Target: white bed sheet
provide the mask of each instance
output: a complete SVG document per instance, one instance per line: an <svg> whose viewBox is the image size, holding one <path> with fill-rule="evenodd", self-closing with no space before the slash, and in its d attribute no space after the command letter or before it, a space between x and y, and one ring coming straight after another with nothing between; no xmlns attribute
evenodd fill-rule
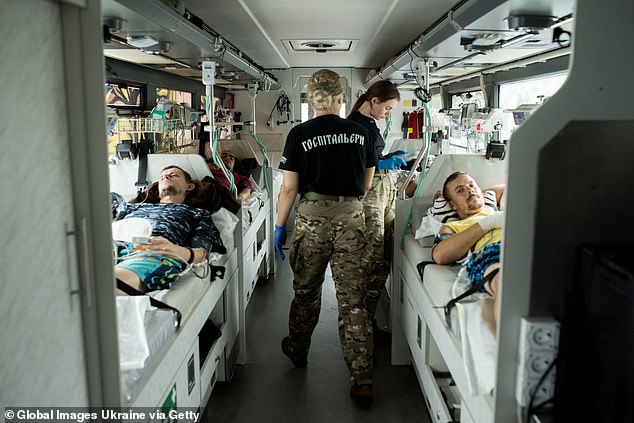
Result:
<svg viewBox="0 0 634 423"><path fill-rule="evenodd" d="M151 310L146 311L145 316L144 323L149 350L149 354L144 363L144 367L140 369L121 371L120 374L122 397L127 401L131 400L136 386L149 368L165 345L169 343L175 336L176 332L176 315L172 311L163 309L155 309L153 306Z"/></svg>

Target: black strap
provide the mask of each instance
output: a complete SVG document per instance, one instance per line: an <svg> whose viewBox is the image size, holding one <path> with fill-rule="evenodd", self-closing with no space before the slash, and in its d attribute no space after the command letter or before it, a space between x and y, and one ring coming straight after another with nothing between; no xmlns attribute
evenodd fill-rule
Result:
<svg viewBox="0 0 634 423"><path fill-rule="evenodd" d="M175 322L176 329L179 329L180 327L182 316L181 312L177 309L154 298L150 296L148 296L150 300L150 304L155 307L161 309L168 309L174 312L176 316L176 324ZM127 284L121 280L117 278L117 288L125 293L130 296L139 296L146 295L133 287Z"/></svg>
<svg viewBox="0 0 634 423"><path fill-rule="evenodd" d="M451 328L451 319L450 314L453 307L455 307L455 304L465 298L477 292L484 287L485 283L489 281L499 272L500 268L496 268L483 278L480 282L476 284L471 286L468 290L456 297L452 299L444 306L445 316L446 321L449 328Z"/></svg>
<svg viewBox="0 0 634 423"><path fill-rule="evenodd" d="M424 282L423 278L425 267L430 264L437 264L433 261L423 261L417 264L417 269L422 282Z"/></svg>
<svg viewBox="0 0 634 423"><path fill-rule="evenodd" d="M147 171L148 155L150 151L150 141L146 139L141 139L139 143L138 159L139 165L138 167L137 182L134 184L138 191L143 192L148 185L147 178Z"/></svg>
<svg viewBox="0 0 634 423"><path fill-rule="evenodd" d="M220 266L212 265L210 261L209 265L210 273L210 282L212 282L218 278L223 279L224 279L225 272L226 268L224 266Z"/></svg>
<svg viewBox="0 0 634 423"><path fill-rule="evenodd" d="M198 136L199 141L198 146L198 154L204 158L206 157L205 152L206 154L206 144L209 143L209 132L205 131L205 127L209 124L202 122L200 126L199 137Z"/></svg>

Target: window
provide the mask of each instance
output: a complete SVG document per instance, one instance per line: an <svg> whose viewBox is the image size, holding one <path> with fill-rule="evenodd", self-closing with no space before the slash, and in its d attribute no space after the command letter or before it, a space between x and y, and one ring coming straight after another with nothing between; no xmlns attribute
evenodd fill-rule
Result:
<svg viewBox="0 0 634 423"><path fill-rule="evenodd" d="M165 88L156 88L156 94L157 102L161 99L166 99L178 104L185 105L191 107L192 99L192 93L188 92L173 90Z"/></svg>
<svg viewBox="0 0 634 423"><path fill-rule="evenodd" d="M106 86L106 96L105 94L106 105L111 106L132 106L141 107L141 88L137 87L129 86L125 84L121 84L107 83Z"/></svg>
<svg viewBox="0 0 634 423"><path fill-rule="evenodd" d="M505 83L500 85L499 90L499 107L503 109L515 109L519 106L525 104L539 104L559 90L567 78L567 72L551 75L520 81Z"/></svg>
<svg viewBox="0 0 634 423"><path fill-rule="evenodd" d="M463 104L475 104L475 108L481 108L486 107L486 103L482 92L478 90L478 91L465 92L460 94L456 94L452 95L450 108L455 109L461 108Z"/></svg>
<svg viewBox="0 0 634 423"><path fill-rule="evenodd" d="M441 95L437 94L433 95L432 95L431 99L427 104L430 109L438 110L442 109L442 99Z"/></svg>

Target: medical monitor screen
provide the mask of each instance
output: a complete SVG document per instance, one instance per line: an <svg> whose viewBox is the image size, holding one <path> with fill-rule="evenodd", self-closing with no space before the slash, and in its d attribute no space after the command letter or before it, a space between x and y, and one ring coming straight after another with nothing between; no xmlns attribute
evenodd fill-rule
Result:
<svg viewBox="0 0 634 423"><path fill-rule="evenodd" d="M513 112L513 117L515 125L519 126L520 125L528 118L529 114L528 112Z"/></svg>

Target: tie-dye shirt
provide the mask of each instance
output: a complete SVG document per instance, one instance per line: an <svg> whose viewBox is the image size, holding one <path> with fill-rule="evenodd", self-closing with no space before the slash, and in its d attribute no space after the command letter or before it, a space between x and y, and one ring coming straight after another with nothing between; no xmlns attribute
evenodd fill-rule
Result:
<svg viewBox="0 0 634 423"><path fill-rule="evenodd" d="M209 253L213 252L225 255L226 249L222 242L219 232L212 219L211 213L205 209L194 208L184 204L160 203L140 203L138 204L126 204L122 211L118 213L117 220L124 219L130 217L144 218L152 224L152 236L162 236L177 245L204 249Z"/></svg>

